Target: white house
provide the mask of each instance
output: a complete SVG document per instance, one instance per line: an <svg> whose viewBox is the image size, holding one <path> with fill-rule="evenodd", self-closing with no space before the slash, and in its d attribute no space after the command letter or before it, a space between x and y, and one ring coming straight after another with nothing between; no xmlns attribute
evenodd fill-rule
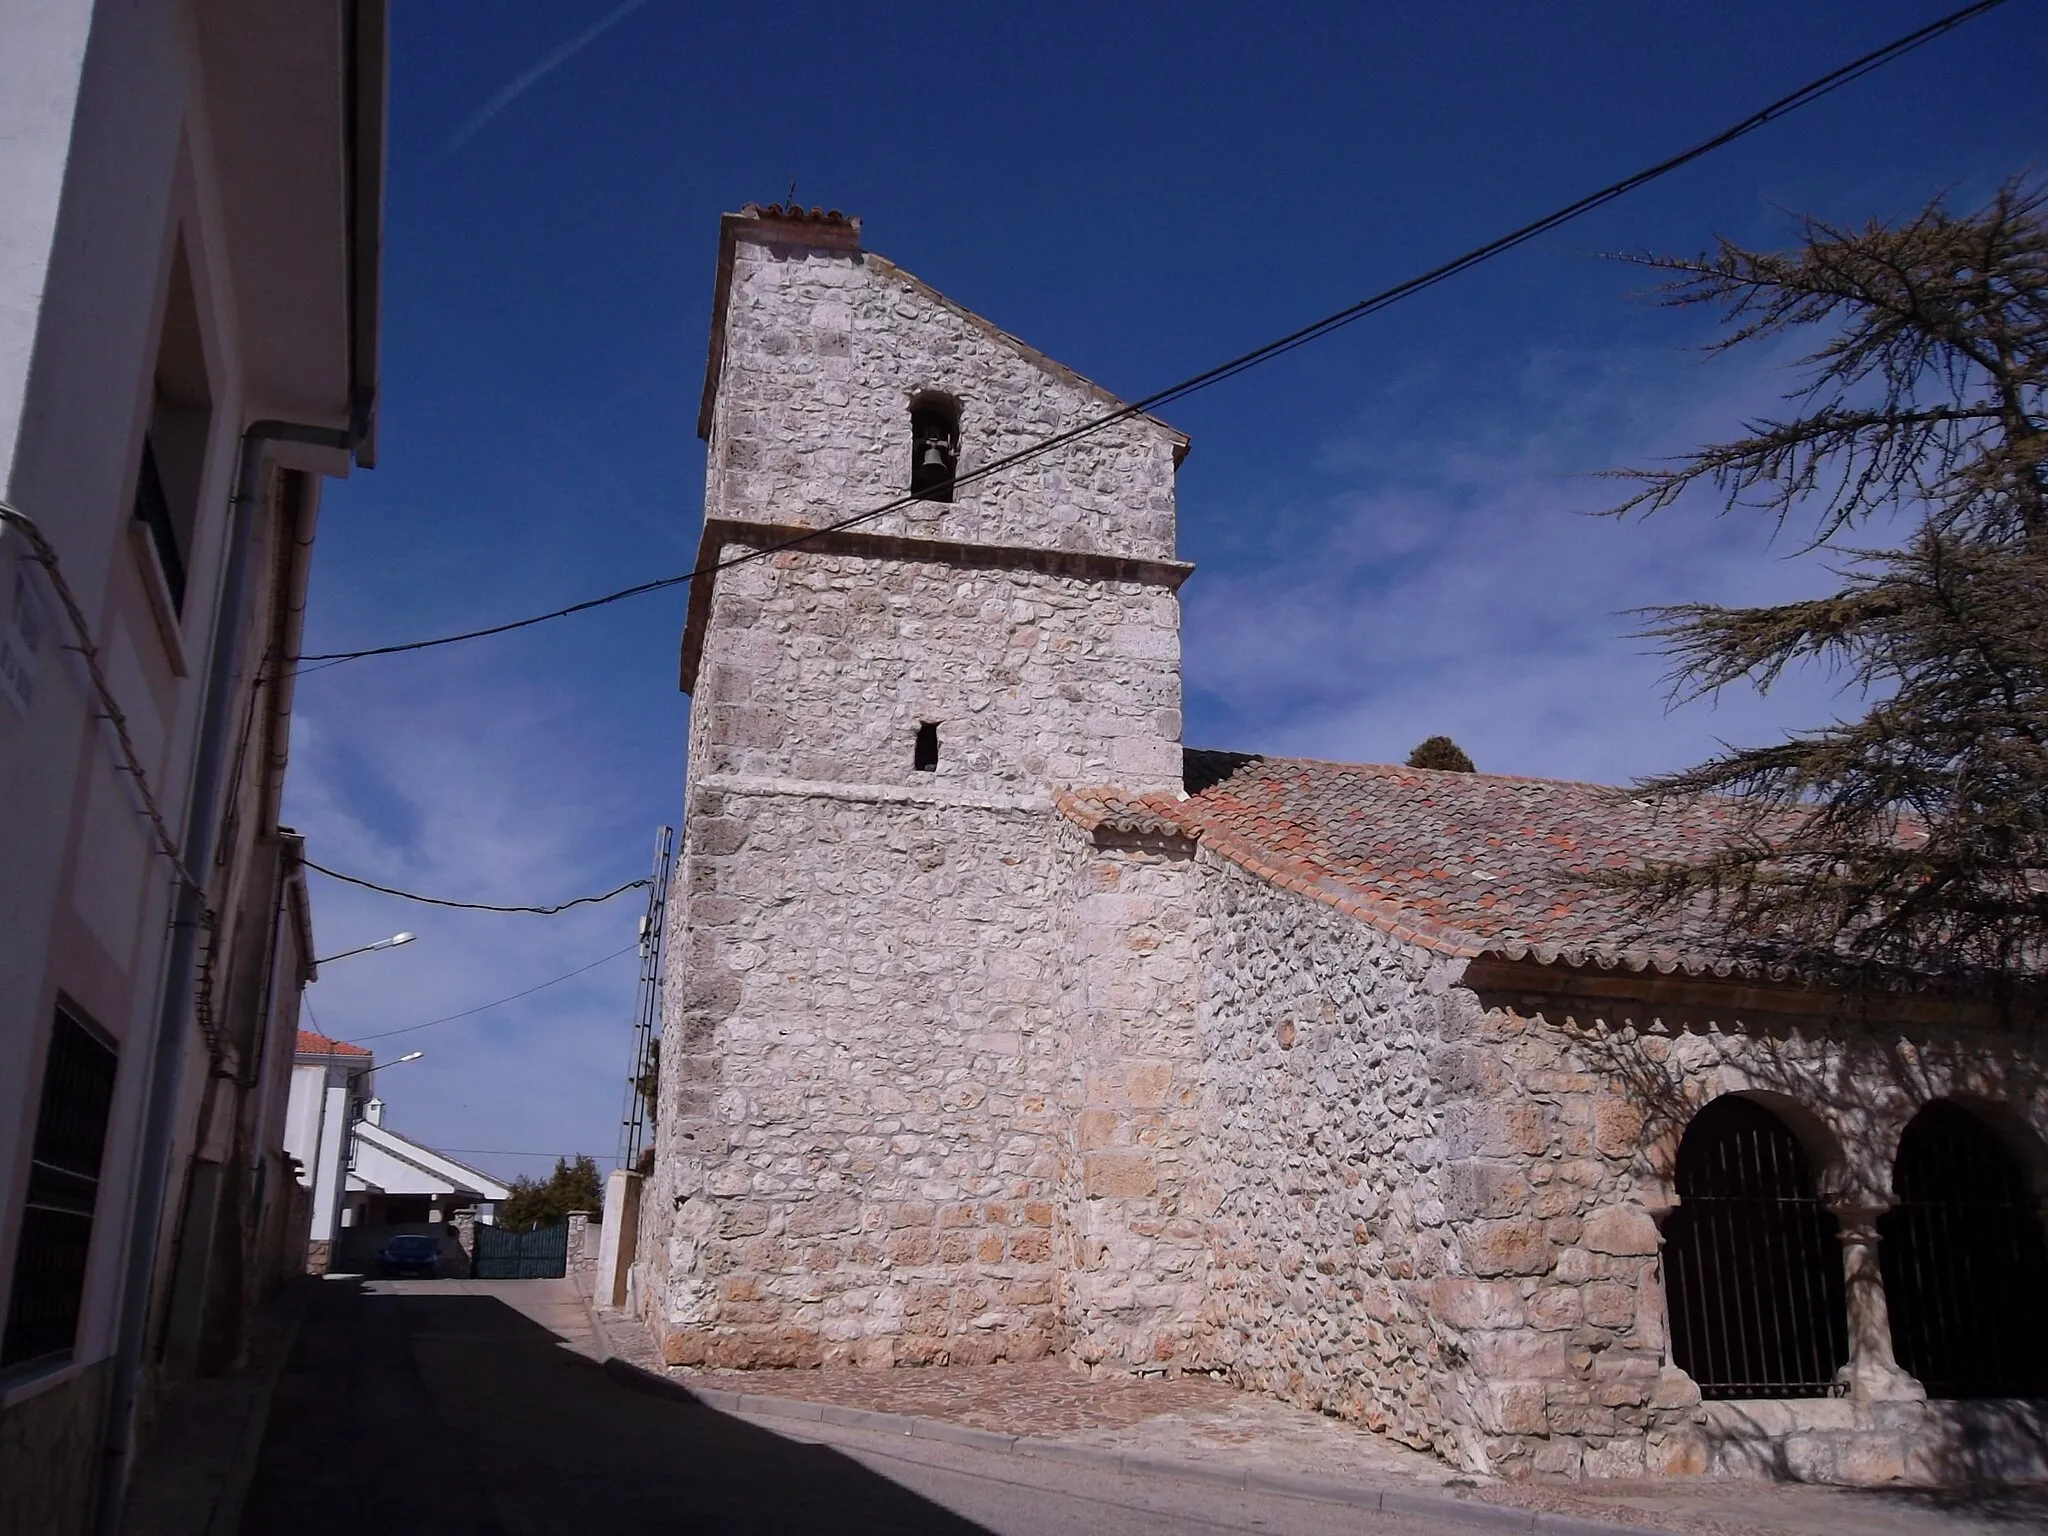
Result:
<svg viewBox="0 0 2048 1536"><path fill-rule="evenodd" d="M295 836L278 824L294 672L261 660L295 655L322 480L374 462L385 78L385 0L319 0L256 7L223 0L37 0L0 6L0 763L0 1272L0 1535L69 1536L113 1515L159 1387L233 1363L300 1200L281 1143L298 996L312 963Z"/></svg>
<svg viewBox="0 0 2048 1536"><path fill-rule="evenodd" d="M368 1228L446 1224L456 1211L491 1205L510 1197L509 1187L485 1173L391 1130L382 1124L383 1101L372 1098L355 1128L354 1159L349 1171L345 1226Z"/></svg>
<svg viewBox="0 0 2048 1536"><path fill-rule="evenodd" d="M284 1146L300 1165L299 1178L313 1200L305 1264L310 1273L361 1272L384 1237L392 1230L446 1231L454 1213L507 1199L511 1191L497 1179L383 1126L383 1101L373 1096L375 1057L367 1048L301 1029L290 1091Z"/></svg>
<svg viewBox="0 0 2048 1536"><path fill-rule="evenodd" d="M299 1182L310 1189L312 1205L304 1267L315 1274L329 1270L334 1235L340 1224L352 1126L362 1118L371 1089L375 1055L366 1048L303 1029L298 1031L284 1134L284 1149L297 1162Z"/></svg>

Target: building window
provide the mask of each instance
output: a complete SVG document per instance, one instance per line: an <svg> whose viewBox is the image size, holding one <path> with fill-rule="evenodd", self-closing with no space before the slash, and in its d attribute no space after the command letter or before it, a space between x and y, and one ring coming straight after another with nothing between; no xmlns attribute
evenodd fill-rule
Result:
<svg viewBox="0 0 2048 1536"><path fill-rule="evenodd" d="M1835 1217L1818 1201L1810 1158L1788 1126L1761 1104L1730 1096L1712 1102L1693 1119L1680 1145L1675 1172L1679 1205L1665 1224L1664 1264L1673 1357L1709 1399L1828 1396L1837 1391L1836 1375L1849 1359L1842 1260Z"/></svg>
<svg viewBox="0 0 2048 1536"><path fill-rule="evenodd" d="M927 394L918 396L911 404L912 463L910 487L913 498L946 503L953 501L953 485L958 463L960 446L960 415L958 403L943 395Z"/></svg>
<svg viewBox="0 0 2048 1536"><path fill-rule="evenodd" d="M145 434L135 496L134 515L147 529L176 612L181 613L186 586L186 573L181 535L172 514L150 435Z"/></svg>
<svg viewBox="0 0 2048 1536"><path fill-rule="evenodd" d="M934 722L924 722L919 725L914 746L913 770L923 772L936 772L939 760L938 724Z"/></svg>
<svg viewBox="0 0 2048 1536"><path fill-rule="evenodd" d="M1879 1251L1897 1363L1920 1380L1931 1398L2048 1397L2048 1257L2036 1198L2022 1167L2004 1142L1978 1117L1955 1103L1938 1101L1925 1106L1905 1129L1894 1166L1893 1187L1898 1203L1879 1221Z"/></svg>
<svg viewBox="0 0 2048 1536"><path fill-rule="evenodd" d="M211 395L204 358L196 294L182 243L175 254L154 371L150 413L143 440L134 495L133 516L145 528L175 612L182 613L211 421Z"/></svg>
<svg viewBox="0 0 2048 1536"><path fill-rule="evenodd" d="M60 1008L55 1020L44 1071L31 1156L26 1206L22 1217L4 1338L0 1338L0 1368L69 1352L75 1343L85 1282L103 1151L117 1065L115 1052L67 1010Z"/></svg>

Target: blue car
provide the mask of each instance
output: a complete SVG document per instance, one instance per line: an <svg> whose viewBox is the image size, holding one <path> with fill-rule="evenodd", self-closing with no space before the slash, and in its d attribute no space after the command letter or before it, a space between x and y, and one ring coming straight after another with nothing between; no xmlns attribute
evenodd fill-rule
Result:
<svg viewBox="0 0 2048 1536"><path fill-rule="evenodd" d="M405 1277L432 1278L437 1277L441 1245L436 1237L419 1234L400 1234L392 1238L376 1257L377 1273L383 1277Z"/></svg>

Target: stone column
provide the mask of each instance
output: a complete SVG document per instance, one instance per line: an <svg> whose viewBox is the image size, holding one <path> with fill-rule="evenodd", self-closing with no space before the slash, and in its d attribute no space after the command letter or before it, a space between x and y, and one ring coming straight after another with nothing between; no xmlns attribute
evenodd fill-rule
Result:
<svg viewBox="0 0 2048 1536"><path fill-rule="evenodd" d="M452 1220L458 1243L465 1255L473 1257L475 1238L476 1212L472 1207L455 1210Z"/></svg>
<svg viewBox="0 0 2048 1536"><path fill-rule="evenodd" d="M1853 1400L1863 1403L1925 1400L1926 1394L1921 1384L1898 1366L1893 1351L1887 1303L1878 1252L1879 1236L1877 1224L1886 1206L1840 1200L1830 1205L1837 1219L1843 1256L1849 1343L1849 1375Z"/></svg>

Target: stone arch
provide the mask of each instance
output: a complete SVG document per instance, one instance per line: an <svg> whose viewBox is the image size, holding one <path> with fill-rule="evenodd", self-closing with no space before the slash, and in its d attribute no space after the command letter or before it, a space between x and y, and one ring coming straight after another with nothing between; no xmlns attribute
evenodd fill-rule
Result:
<svg viewBox="0 0 2048 1536"><path fill-rule="evenodd" d="M1849 1356L1844 1281L1836 1219L1824 1203L1812 1135L1825 1129L1816 1116L1802 1115L1806 1134L1778 1110L1778 1096L1745 1091L1721 1095L1701 1108L1688 1123L1676 1155L1673 1180L1679 1204L1664 1224L1663 1270L1673 1359L1709 1398L1810 1397L1831 1395ZM1839 1146L1827 1134L1819 1144L1821 1156L1839 1158Z"/></svg>
<svg viewBox="0 0 2048 1536"><path fill-rule="evenodd" d="M2002 1107L1945 1097L1922 1105L1900 1137L1891 1177L1896 1202L1877 1225L1895 1358L1937 1399L2048 1396L2048 1321L2040 1302L2048 1290L2048 1236L2042 1224L2039 1172L2048 1155L2023 1119Z"/></svg>

